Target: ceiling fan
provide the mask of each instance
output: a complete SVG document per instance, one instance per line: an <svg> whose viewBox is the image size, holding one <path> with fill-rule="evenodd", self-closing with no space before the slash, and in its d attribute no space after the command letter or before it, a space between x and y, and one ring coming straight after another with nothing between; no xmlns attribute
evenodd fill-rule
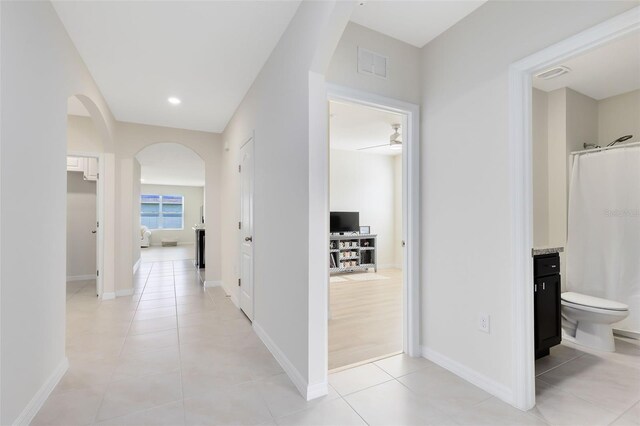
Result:
<svg viewBox="0 0 640 426"><path fill-rule="evenodd" d="M388 147L391 149L398 150L402 149L402 140L400 139L401 135L399 132L401 125L399 124L392 124L391 126L394 132L390 136L389 140L390 140L388 144L384 144L360 148L357 150L364 150L382 147Z"/></svg>

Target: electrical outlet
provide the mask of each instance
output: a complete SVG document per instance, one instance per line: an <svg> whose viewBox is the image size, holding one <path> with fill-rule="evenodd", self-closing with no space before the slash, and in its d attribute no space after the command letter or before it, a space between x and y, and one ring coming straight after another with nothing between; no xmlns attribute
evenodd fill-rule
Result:
<svg viewBox="0 0 640 426"><path fill-rule="evenodd" d="M478 329L483 332L488 333L490 333L490 317L489 315L484 313L480 313L478 316Z"/></svg>

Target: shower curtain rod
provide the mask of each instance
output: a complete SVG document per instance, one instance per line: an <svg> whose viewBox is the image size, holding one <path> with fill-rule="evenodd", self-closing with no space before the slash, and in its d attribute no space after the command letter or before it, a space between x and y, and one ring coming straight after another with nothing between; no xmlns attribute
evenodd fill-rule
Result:
<svg viewBox="0 0 640 426"><path fill-rule="evenodd" d="M603 151L618 148L622 148L636 146L640 146L640 141L631 143L616 145L606 147L596 148L586 150L576 151L570 153L570 174L572 171L575 157L578 155Z"/></svg>
<svg viewBox="0 0 640 426"><path fill-rule="evenodd" d="M597 152L611 149L628 147L640 145L640 142L632 142L634 143L629 143L610 146L604 146L606 147L587 149L589 150L584 150L574 151L570 153L571 156L583 154L588 153Z"/></svg>

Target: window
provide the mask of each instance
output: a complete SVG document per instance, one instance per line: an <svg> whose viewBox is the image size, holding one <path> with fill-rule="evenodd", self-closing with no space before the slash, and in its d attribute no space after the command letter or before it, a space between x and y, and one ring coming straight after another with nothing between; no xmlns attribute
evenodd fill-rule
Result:
<svg viewBox="0 0 640 426"><path fill-rule="evenodd" d="M147 226L150 229L183 229L184 225L183 219L184 217L184 197L180 195L159 195L143 194L141 197L141 225Z"/></svg>

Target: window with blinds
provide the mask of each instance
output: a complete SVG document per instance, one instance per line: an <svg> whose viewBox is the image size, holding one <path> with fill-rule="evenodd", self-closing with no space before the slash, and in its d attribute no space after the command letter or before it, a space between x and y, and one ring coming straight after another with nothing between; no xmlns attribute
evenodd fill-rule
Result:
<svg viewBox="0 0 640 426"><path fill-rule="evenodd" d="M158 229L181 230L184 228L184 197L180 195L163 195L143 194L141 197L141 225L147 226L150 229Z"/></svg>

